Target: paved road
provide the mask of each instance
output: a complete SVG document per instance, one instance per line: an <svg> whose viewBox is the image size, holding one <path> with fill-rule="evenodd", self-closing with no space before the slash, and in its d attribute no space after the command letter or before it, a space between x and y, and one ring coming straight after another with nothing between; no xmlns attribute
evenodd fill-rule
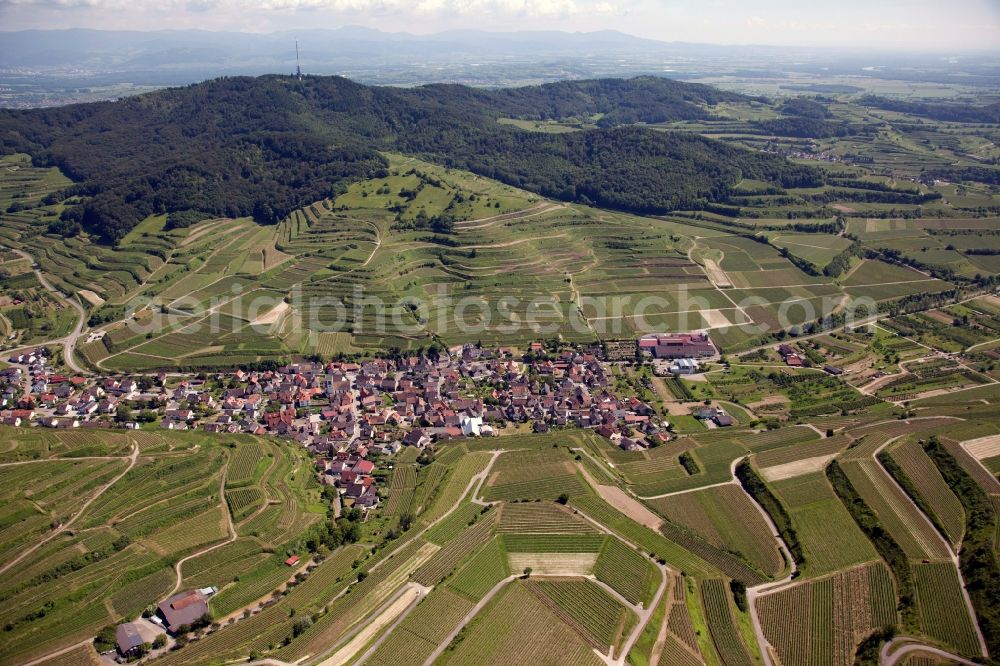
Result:
<svg viewBox="0 0 1000 666"><path fill-rule="evenodd" d="M80 303L65 295L53 286L38 268L32 268L39 281L45 289L77 311L79 317L76 325L70 334L62 338L25 347L25 349L49 345L61 344L64 349L64 360L67 366L78 374L90 374L86 370L77 364L74 358L73 352L79 338L84 332L87 319L86 312ZM22 250L11 248L13 252L28 260L34 266L36 262L32 256Z"/></svg>
<svg viewBox="0 0 1000 666"><path fill-rule="evenodd" d="M977 662L971 661L938 648L917 643L908 643L896 650L890 655L889 652L894 645L902 641L917 640L904 637L898 637L888 642L881 648L879 666L894 666L904 657L913 652L928 653L947 660L966 666L977 666Z"/></svg>

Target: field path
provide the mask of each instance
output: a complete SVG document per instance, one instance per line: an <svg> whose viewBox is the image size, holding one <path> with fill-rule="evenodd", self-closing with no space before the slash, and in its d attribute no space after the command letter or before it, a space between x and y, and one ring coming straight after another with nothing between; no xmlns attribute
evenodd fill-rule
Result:
<svg viewBox="0 0 1000 666"><path fill-rule="evenodd" d="M624 666L628 654L644 630L670 583L672 571L669 567L647 557L661 573L661 582L649 606L633 605L608 586L590 576L584 577L595 582L637 614L638 620L631 633L620 646L618 659L614 659L612 655L593 651L609 666ZM447 648L454 639L475 617L503 587L521 576L511 575L496 584L466 615L462 620L441 642L434 651L424 662L424 666L430 666ZM619 539L630 547L646 556L640 547L576 508L577 513L604 533ZM485 480L493 463L493 462L480 474L479 485ZM490 504L476 499L479 488L473 494L473 502L484 505ZM546 577L540 574L531 574L534 578Z"/></svg>
<svg viewBox="0 0 1000 666"><path fill-rule="evenodd" d="M375 246L371 253L365 261L361 264L360 268L367 267L374 257L377 252L380 248L382 244L382 237L381 230L376 226L378 225L374 225L376 232L376 239Z"/></svg>
<svg viewBox="0 0 1000 666"><path fill-rule="evenodd" d="M61 462L85 460L120 460L125 459L121 456L82 456L80 457L54 458L46 458L24 461L20 461L4 463L0 463L0 468L32 464L51 462Z"/></svg>
<svg viewBox="0 0 1000 666"><path fill-rule="evenodd" d="M182 565L187 561L231 543L237 539L237 535L228 506L225 496L225 488L227 469L224 469L220 481L220 501L224 510L226 519L229 536L226 540L202 549L186 556L177 561L175 565L176 578L175 585L167 597L172 596L181 587L183 578L182 573Z"/></svg>
<svg viewBox="0 0 1000 666"><path fill-rule="evenodd" d="M755 320L727 293L726 288L731 288L735 286L732 282L727 273L723 271L720 265L714 261L705 258L703 267L709 280L720 294L721 294L731 303L733 307L743 315L745 322L754 323ZM699 249L698 240L699 237L695 237L694 245L688 250L687 255L688 259L693 263L698 263L694 258L693 253Z"/></svg>
<svg viewBox="0 0 1000 666"><path fill-rule="evenodd" d="M416 606L432 589L413 582L412 581L406 585L411 589L417 589L417 598L399 614L387 629L369 648L363 655L354 662L354 666L362 666L379 648L392 633L406 618L409 614Z"/></svg>
<svg viewBox="0 0 1000 666"><path fill-rule="evenodd" d="M62 338L29 346L23 349L34 348L51 344L61 344L64 349L64 361L69 368L79 374L91 374L86 370L78 365L73 357L73 352L79 338L85 330L86 312L80 303L65 295L51 284L39 268L35 268L37 264L32 256L23 250L11 248L14 252L30 262L34 273L39 281L45 289L77 311L79 318L76 325L70 334Z"/></svg>
<svg viewBox="0 0 1000 666"><path fill-rule="evenodd" d="M23 662L20 666L36 666L49 661L57 657L71 652L81 647L87 646L93 642L93 639L86 639L86 640L73 644L27 662Z"/></svg>
<svg viewBox="0 0 1000 666"><path fill-rule="evenodd" d="M461 495L450 509L438 518L419 530L412 533L412 537L401 543L387 555L369 569L369 573L377 570L399 552L408 547L411 542L421 536L437 524L444 520L456 510L468 496L472 502L489 506L487 503L477 502L475 498L496 460L505 450L492 451L491 459L483 471L472 477ZM343 647L346 635L340 638L335 644L318 656L311 655L302 661L318 659L323 663L330 658L331 654L339 654ZM329 602L331 603L338 599L350 590L352 584L346 587ZM381 608L373 614L369 614L359 622L375 617L386 608ZM355 652L363 648L363 644L357 647ZM383 639L388 636L388 632L383 632ZM396 625L392 624L390 631ZM363 657L368 658L367 652ZM404 615L410 610L405 610Z"/></svg>
<svg viewBox="0 0 1000 666"><path fill-rule="evenodd" d="M547 240L565 237L567 233L560 233L552 235L524 238L492 244L476 245L461 246L461 249L495 249L513 247L524 243L542 240Z"/></svg>
<svg viewBox="0 0 1000 666"><path fill-rule="evenodd" d="M0 567L0 574L3 574L46 543L69 528L87 509L93 502L130 471L134 467L140 452L138 444L133 441L133 451L128 458L129 463L124 470L99 489L96 493L83 503L77 512L65 523L61 525L47 536L29 548L23 551L11 561Z"/></svg>
<svg viewBox="0 0 1000 666"><path fill-rule="evenodd" d="M439 644L427 659L423 662L425 666L429 666L440 657L454 639L492 599L495 595L499 592L508 584L519 577L515 575L509 575L496 584L462 619L459 623Z"/></svg>
<svg viewBox="0 0 1000 666"><path fill-rule="evenodd" d="M567 204L556 204L551 202L543 201L532 207L519 211L497 215L495 216L455 223L456 230L461 231L481 229L492 226L500 222L519 219L525 219L544 214L551 211L566 208Z"/></svg>
<svg viewBox="0 0 1000 666"><path fill-rule="evenodd" d="M375 637L384 628L389 627L388 631L382 633L382 637L354 663L359 664L364 662L378 647L389 634L429 592L431 589L413 582L407 582L393 597L370 616L370 621L366 624L346 643L333 654L317 664L317 666L341 666L352 661L352 657Z"/></svg>
<svg viewBox="0 0 1000 666"><path fill-rule="evenodd" d="M594 488L605 502L624 514L632 520L657 532L663 523L663 519L617 485L607 485L599 484L582 464L578 463L577 467L586 479ZM587 454L581 449L573 449L577 451Z"/></svg>

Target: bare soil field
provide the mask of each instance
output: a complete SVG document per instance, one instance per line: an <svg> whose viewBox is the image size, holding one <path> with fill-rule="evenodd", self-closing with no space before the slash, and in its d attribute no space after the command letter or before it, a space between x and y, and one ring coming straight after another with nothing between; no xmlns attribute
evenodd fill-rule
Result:
<svg viewBox="0 0 1000 666"><path fill-rule="evenodd" d="M606 502L626 515L633 520L655 531L662 525L662 519L645 506L617 486L597 485L595 483L594 487Z"/></svg>
<svg viewBox="0 0 1000 666"><path fill-rule="evenodd" d="M831 455L819 456L791 462L762 469L761 474L768 481L773 482L807 474L822 471L826 466L836 455L832 454Z"/></svg>
<svg viewBox="0 0 1000 666"><path fill-rule="evenodd" d="M91 290L81 290L77 293L93 306L96 307L101 307L106 301Z"/></svg>
<svg viewBox="0 0 1000 666"><path fill-rule="evenodd" d="M722 328L732 326L732 323L729 319L726 314L717 309L700 311L702 315L705 319L709 328Z"/></svg>
<svg viewBox="0 0 1000 666"><path fill-rule="evenodd" d="M1000 435L992 435L962 442L962 446L968 451L968 453L979 460L993 457L1000 456Z"/></svg>
<svg viewBox="0 0 1000 666"><path fill-rule="evenodd" d="M282 314L288 310L290 306L287 302L281 301L273 308L264 314L256 318L252 323L252 325L269 325L277 323Z"/></svg>
<svg viewBox="0 0 1000 666"><path fill-rule="evenodd" d="M728 276L715 261L709 259L705 259L705 271L717 288L732 288L733 284Z"/></svg>
<svg viewBox="0 0 1000 666"><path fill-rule="evenodd" d="M598 553L509 553L508 557L511 571L520 572L530 567L533 573L548 575L583 576L590 574L598 557Z"/></svg>

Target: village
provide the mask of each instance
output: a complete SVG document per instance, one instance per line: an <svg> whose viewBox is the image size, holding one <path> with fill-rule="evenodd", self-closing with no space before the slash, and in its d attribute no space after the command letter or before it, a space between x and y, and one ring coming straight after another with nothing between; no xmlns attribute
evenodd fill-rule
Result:
<svg viewBox="0 0 1000 666"><path fill-rule="evenodd" d="M606 348L599 346L580 348L536 342L521 356L508 349L464 345L440 354L387 359L295 363L272 369L196 375L166 374L104 377L58 374L47 347L10 355L0 374L0 423L16 427L199 430L212 433L270 435L296 441L312 454L320 483L335 487L342 506L368 511L379 503L375 461L387 459L404 447L426 448L449 438L498 436L505 432L547 432L555 427L590 428L625 450L643 450L672 440L671 428L646 402L613 390L614 382ZM115 638L118 659L136 658L144 645L166 646L158 632L167 631L171 637L186 635L205 615L211 589L183 591L162 602L153 616L118 626ZM686 375L698 370L699 360L717 356L717 351L705 334L647 336L631 344L631 362L639 358L652 363L657 370Z"/></svg>
<svg viewBox="0 0 1000 666"><path fill-rule="evenodd" d="M373 455L392 455L405 446L423 448L436 441L459 437L496 436L509 426L541 432L560 427L593 428L626 450L647 448L670 440L667 424L656 420L653 408L633 396L621 396L612 391L606 350L599 346L579 348L535 342L523 356L502 348L491 349L469 344L438 354L389 359L295 363L267 370L238 370L232 373L93 376L60 374L54 370L47 347L12 355L0 373L0 423L13 427L198 429L214 433L274 435L294 440L328 463L328 482L340 481L345 453L361 460ZM627 361L639 355L651 360L658 373L691 374L698 371L699 360L718 356L714 346L705 334L649 335L633 343ZM376 501L373 491L351 490L358 506L369 506Z"/></svg>

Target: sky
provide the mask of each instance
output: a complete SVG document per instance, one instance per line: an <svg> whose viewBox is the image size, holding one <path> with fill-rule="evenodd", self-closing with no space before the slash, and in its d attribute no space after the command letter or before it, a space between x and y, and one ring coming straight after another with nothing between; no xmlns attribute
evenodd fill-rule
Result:
<svg viewBox="0 0 1000 666"><path fill-rule="evenodd" d="M593 31L611 29L658 40L732 44L760 44L810 46L843 46L941 52L976 50L1000 50L1000 0L738 0L0 0L0 30L79 28L154 30L168 27L253 32L359 25L389 31L429 33L452 29Z"/></svg>

